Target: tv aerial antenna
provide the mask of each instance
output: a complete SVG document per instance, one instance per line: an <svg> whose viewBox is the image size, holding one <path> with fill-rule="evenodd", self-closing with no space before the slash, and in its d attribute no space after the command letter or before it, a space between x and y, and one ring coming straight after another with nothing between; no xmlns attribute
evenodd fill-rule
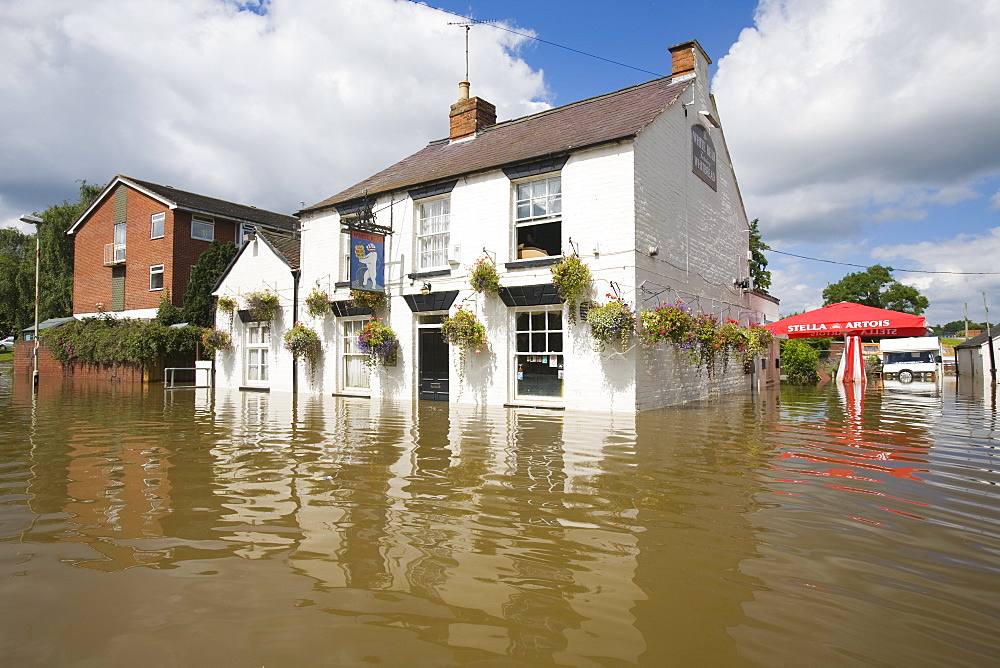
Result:
<svg viewBox="0 0 1000 668"><path fill-rule="evenodd" d="M469 33L472 26L480 24L490 25L499 22L496 20L478 20L470 18L463 22L450 22L446 25L456 25L465 28L465 77L464 81L469 82Z"/></svg>

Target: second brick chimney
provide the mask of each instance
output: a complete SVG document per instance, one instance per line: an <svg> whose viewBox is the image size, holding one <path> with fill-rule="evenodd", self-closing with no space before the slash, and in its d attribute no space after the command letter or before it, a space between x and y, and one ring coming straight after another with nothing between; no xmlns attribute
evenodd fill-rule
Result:
<svg viewBox="0 0 1000 668"><path fill-rule="evenodd" d="M478 131L496 124L496 107L487 101L477 97L469 98L469 83L464 81L459 83L460 89L459 100L450 107L450 137L452 141L475 135Z"/></svg>

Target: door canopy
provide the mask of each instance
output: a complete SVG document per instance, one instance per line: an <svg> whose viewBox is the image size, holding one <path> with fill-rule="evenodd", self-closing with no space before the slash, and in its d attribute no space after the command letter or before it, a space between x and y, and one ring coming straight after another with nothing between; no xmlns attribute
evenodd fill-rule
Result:
<svg viewBox="0 0 1000 668"><path fill-rule="evenodd" d="M765 325L770 332L780 338L842 337L847 336L886 337L907 337L924 336L926 332L926 319L921 316L846 302L841 302L796 315Z"/></svg>

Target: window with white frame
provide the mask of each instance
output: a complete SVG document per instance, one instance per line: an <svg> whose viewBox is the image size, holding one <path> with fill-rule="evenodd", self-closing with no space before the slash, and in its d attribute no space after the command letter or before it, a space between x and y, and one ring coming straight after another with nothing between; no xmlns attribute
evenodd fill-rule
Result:
<svg viewBox="0 0 1000 668"><path fill-rule="evenodd" d="M151 215L151 227L150 238L155 239L164 237L165 233L165 213L162 212Z"/></svg>
<svg viewBox="0 0 1000 668"><path fill-rule="evenodd" d="M421 202L418 209L419 215L417 230L417 244L418 268L423 269L448 266L448 249L450 238L449 232L450 224L450 196L437 199Z"/></svg>
<svg viewBox="0 0 1000 668"><path fill-rule="evenodd" d="M563 376L564 368L563 339L564 333L562 307L519 311L515 313L515 344L516 392L517 396L548 397L563 397Z"/></svg>
<svg viewBox="0 0 1000 668"><path fill-rule="evenodd" d="M247 242L250 236L256 232L256 228L254 225L247 223L240 223L236 228L236 235L235 244L238 249L243 247Z"/></svg>
<svg viewBox="0 0 1000 668"><path fill-rule="evenodd" d="M206 241L214 241L214 220L212 219L193 215L191 225L191 238Z"/></svg>
<svg viewBox="0 0 1000 668"><path fill-rule="evenodd" d="M370 385L370 368L365 364L367 355L358 348L358 338L368 319L357 319L355 320L342 320L341 325L342 338L341 342L342 372L341 384L343 389L368 389Z"/></svg>
<svg viewBox="0 0 1000 668"><path fill-rule="evenodd" d="M245 329L246 351L246 383L251 384L260 384L268 381L269 362L271 339L269 322L253 322L247 324Z"/></svg>
<svg viewBox="0 0 1000 668"><path fill-rule="evenodd" d="M164 265L160 264L161 265L154 265L150 267L149 284L149 290L162 290L164 286Z"/></svg>
<svg viewBox="0 0 1000 668"><path fill-rule="evenodd" d="M515 185L515 213L514 217L517 259L527 259L551 256L558 256L562 254L561 242L562 236L561 228L562 214L561 189L561 175L521 182Z"/></svg>

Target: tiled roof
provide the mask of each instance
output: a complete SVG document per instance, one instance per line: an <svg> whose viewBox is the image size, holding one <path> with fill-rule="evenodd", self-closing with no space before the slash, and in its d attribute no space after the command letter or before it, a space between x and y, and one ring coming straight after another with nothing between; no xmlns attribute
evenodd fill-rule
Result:
<svg viewBox="0 0 1000 668"><path fill-rule="evenodd" d="M247 205L238 204L194 193L125 176L120 177L131 182L163 198L175 203L179 208L203 212L241 221L269 226L280 229L293 230L297 219L292 216L281 214Z"/></svg>
<svg viewBox="0 0 1000 668"><path fill-rule="evenodd" d="M579 149L634 137L679 96L691 81L672 82L670 78L663 78L529 116L496 124L482 131L473 139L454 142L443 140L433 142L420 151L361 182L321 202L306 208L302 212L323 209L361 197L366 191L370 195L411 187L420 184L503 167L550 156L564 155Z"/></svg>
<svg viewBox="0 0 1000 668"><path fill-rule="evenodd" d="M291 236L281 235L262 228L257 228L257 234L262 238L287 260L292 269L296 269L300 268L300 253L301 245L299 236Z"/></svg>

